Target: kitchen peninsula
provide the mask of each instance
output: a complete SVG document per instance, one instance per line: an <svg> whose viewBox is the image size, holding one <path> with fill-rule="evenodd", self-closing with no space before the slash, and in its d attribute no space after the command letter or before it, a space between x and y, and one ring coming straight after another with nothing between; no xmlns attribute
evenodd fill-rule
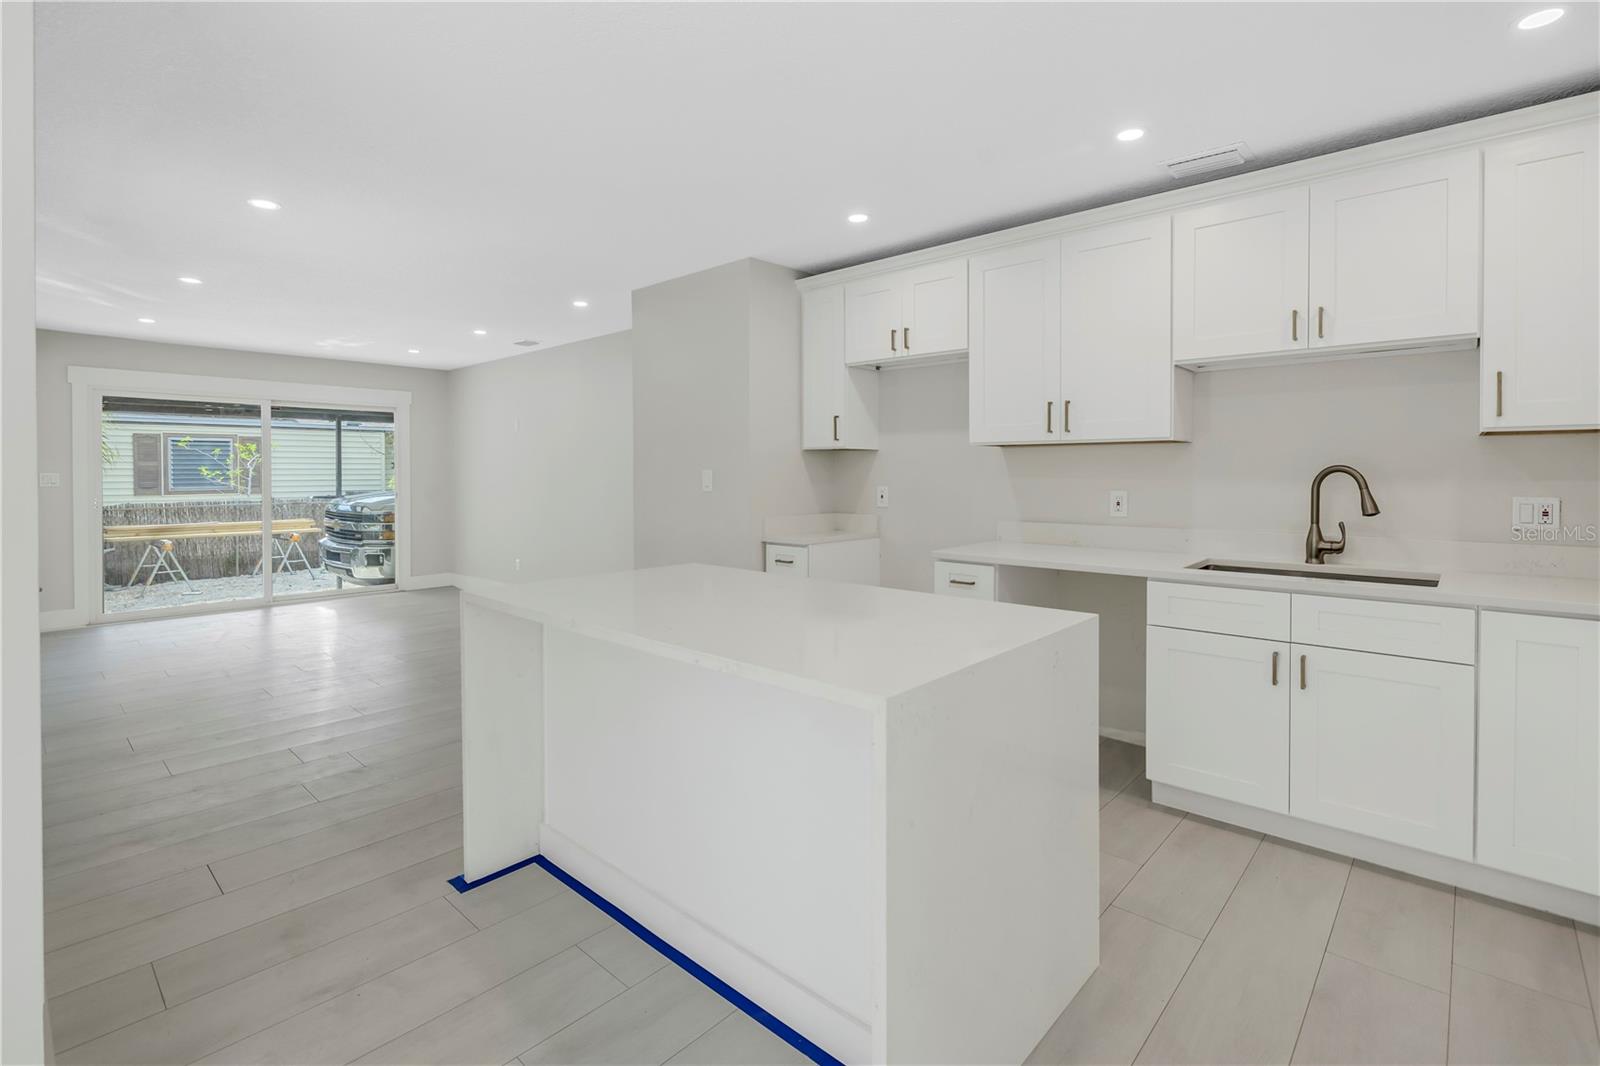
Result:
<svg viewBox="0 0 1600 1066"><path fill-rule="evenodd" d="M846 1062L1022 1061L1098 963L1097 619L1091 615L694 565L469 590L462 600L465 875L469 882L541 853L832 1055Z"/></svg>

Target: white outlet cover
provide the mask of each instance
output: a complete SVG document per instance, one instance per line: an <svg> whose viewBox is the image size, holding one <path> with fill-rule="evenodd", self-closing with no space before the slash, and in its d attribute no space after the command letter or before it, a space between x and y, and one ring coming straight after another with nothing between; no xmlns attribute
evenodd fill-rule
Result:
<svg viewBox="0 0 1600 1066"><path fill-rule="evenodd" d="M38 476L38 483L39 487L48 488L59 487L61 484L61 477L59 473L47 472L41 472Z"/></svg>
<svg viewBox="0 0 1600 1066"><path fill-rule="evenodd" d="M713 471L710 469L701 469L701 487L702 491L708 493L713 491Z"/></svg>
<svg viewBox="0 0 1600 1066"><path fill-rule="evenodd" d="M1128 493L1124 490L1115 490L1109 493L1108 512L1111 517L1128 517Z"/></svg>
<svg viewBox="0 0 1600 1066"><path fill-rule="evenodd" d="M877 486L876 491L876 505L881 508L888 506L888 490L887 486Z"/></svg>
<svg viewBox="0 0 1600 1066"><path fill-rule="evenodd" d="M1514 497L1512 501L1511 523L1513 530L1560 529L1560 499L1547 497Z"/></svg>

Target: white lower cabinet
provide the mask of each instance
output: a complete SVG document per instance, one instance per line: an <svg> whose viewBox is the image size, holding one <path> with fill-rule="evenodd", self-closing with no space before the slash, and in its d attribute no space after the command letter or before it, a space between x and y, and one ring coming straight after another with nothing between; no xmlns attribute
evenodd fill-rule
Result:
<svg viewBox="0 0 1600 1066"><path fill-rule="evenodd" d="M1485 865L1592 894L1600 893L1600 665L1600 622L1483 611L1481 618L1481 651L1479 680L1478 825L1478 861Z"/></svg>
<svg viewBox="0 0 1600 1066"><path fill-rule="evenodd" d="M1474 673L1471 666L1295 644L1289 720L1289 810L1294 816L1442 855L1470 861L1473 853Z"/></svg>
<svg viewBox="0 0 1600 1066"><path fill-rule="evenodd" d="M768 543L765 548L765 572L802 577L809 576L809 553L806 547Z"/></svg>
<svg viewBox="0 0 1600 1066"><path fill-rule="evenodd" d="M1278 812L1289 810L1289 645L1275 641L1152 626L1147 630L1147 775L1151 780Z"/></svg>
<svg viewBox="0 0 1600 1066"><path fill-rule="evenodd" d="M934 593L972 599L996 600L996 574L995 567L983 564L970 564L938 560L934 564Z"/></svg>

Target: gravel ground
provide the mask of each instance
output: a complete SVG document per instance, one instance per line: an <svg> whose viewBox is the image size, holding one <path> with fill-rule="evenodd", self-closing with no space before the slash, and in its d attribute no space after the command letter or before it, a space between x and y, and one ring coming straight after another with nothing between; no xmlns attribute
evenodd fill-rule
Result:
<svg viewBox="0 0 1600 1066"><path fill-rule="evenodd" d="M105 609L108 614L260 597L262 593L261 577L256 575L210 579L195 579L187 586L181 581L161 580L151 586L136 585L132 588L106 589L105 594ZM274 594L280 596L300 593L337 591L338 583L334 575L317 571L274 574ZM350 590L362 588L345 583L344 588Z"/></svg>

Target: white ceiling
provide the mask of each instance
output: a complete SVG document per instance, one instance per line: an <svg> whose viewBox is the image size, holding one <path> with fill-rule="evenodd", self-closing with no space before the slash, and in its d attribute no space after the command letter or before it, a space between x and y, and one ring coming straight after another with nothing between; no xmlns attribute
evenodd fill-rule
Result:
<svg viewBox="0 0 1600 1066"><path fill-rule="evenodd" d="M518 338L554 345L629 327L631 289L750 255L810 272L1171 186L1158 161L1243 139L1265 165L1596 86L1600 62L1596 6L1567 0L1526 3L1006 4L290 4L38 3L39 320L47 327L210 345L444 368L512 355ZM1532 33L1514 29L1515 18L1555 2L1569 9L1565 19ZM281 201L275 214L245 206L251 196ZM1128 145L1112 136L1130 125L1149 133ZM850 227L843 216L859 209L872 221Z"/></svg>

